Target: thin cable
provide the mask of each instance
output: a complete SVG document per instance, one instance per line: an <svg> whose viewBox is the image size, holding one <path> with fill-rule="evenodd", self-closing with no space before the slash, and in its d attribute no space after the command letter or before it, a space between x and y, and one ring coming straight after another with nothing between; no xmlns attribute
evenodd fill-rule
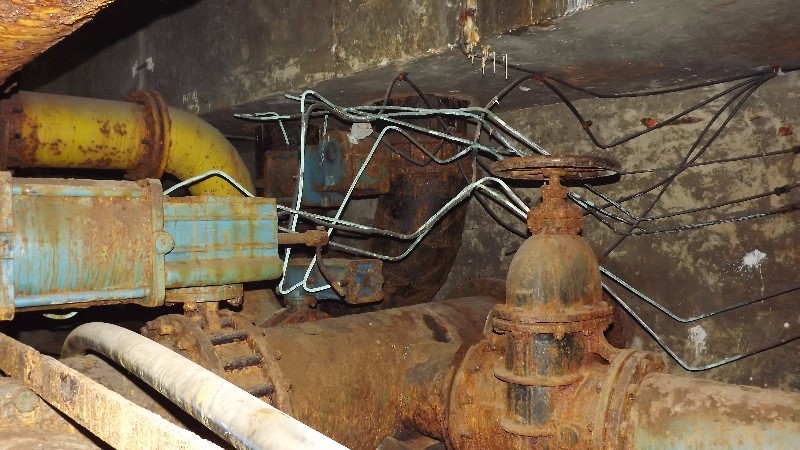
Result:
<svg viewBox="0 0 800 450"><path fill-rule="evenodd" d="M756 89L772 77L765 76L752 86L738 93L731 99L726 104L714 117L707 125L683 160L681 166L685 165L694 161L698 158L708 149L710 145L724 129ZM734 107L720 126L712 135L694 157L691 157L704 135L710 128L721 114L739 95L744 95ZM636 227L643 220L658 203L672 183L685 169L682 169L669 176L662 186L656 197L645 210L643 214L635 221ZM612 252L623 243L627 236L623 235L618 239L603 252L601 258L607 257Z"/></svg>
<svg viewBox="0 0 800 450"><path fill-rule="evenodd" d="M690 323L718 315L719 314L735 310L750 305L764 301L777 298L782 295L799 290L800 290L800 285L795 286L766 294L757 298L740 302L721 308L689 317L681 317L623 280L615 274L601 265L599 266L600 272L642 300L654 307L674 320L681 323Z"/></svg>
<svg viewBox="0 0 800 450"><path fill-rule="evenodd" d="M651 327L626 303L609 287L603 283L602 286L616 301L621 307L627 311L664 350L668 354L685 370L695 372L713 369L774 348L781 346L794 341L800 339L800 335L798 335L765 345L743 353L718 360L708 364L700 366L689 365L673 351L655 330Z"/></svg>
<svg viewBox="0 0 800 450"><path fill-rule="evenodd" d="M722 164L747 160L752 159L758 159L792 153L796 154L800 154L800 146L795 146L790 148L771 152L734 157L707 161L697 162L687 167L688 168L695 168L709 165ZM673 172L682 168L679 166L671 166L667 167L650 168L618 172L619 175L634 175L659 172Z"/></svg>

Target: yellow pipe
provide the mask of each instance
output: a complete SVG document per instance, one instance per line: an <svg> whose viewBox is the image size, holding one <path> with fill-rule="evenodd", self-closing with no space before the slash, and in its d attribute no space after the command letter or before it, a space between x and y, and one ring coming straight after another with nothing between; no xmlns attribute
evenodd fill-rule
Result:
<svg viewBox="0 0 800 450"><path fill-rule="evenodd" d="M172 122L170 135L171 147L167 153L167 159L165 171L182 180L215 169L221 170L230 175L252 193L256 192L249 172L238 152L218 130L193 114L169 107L169 116ZM241 195L241 193L227 181L218 177L214 177L198 183L188 189L194 195Z"/></svg>
<svg viewBox="0 0 800 450"><path fill-rule="evenodd" d="M87 168L127 170L132 178L159 178L165 171L182 180L213 169L224 171L252 192L254 188L249 172L237 151L218 130L194 115L165 106L157 94L151 93L135 97L141 104L26 92L22 92L0 103L0 124L4 130L0 139L0 166L13 167ZM241 195L239 191L229 183L219 178L211 178L190 186L189 191L194 195Z"/></svg>

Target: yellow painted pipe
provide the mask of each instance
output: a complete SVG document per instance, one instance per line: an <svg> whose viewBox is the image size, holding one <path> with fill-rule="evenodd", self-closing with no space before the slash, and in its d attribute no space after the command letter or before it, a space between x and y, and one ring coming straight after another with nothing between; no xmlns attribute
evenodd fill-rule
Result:
<svg viewBox="0 0 800 450"><path fill-rule="evenodd" d="M219 131L193 114L165 106L157 94L147 93L142 104L26 92L22 92L0 103L0 124L4 130L0 139L0 165L7 167L89 168L126 170L134 178L159 178L165 171L182 180L213 169L224 171L252 192L254 188L249 172L237 151ZM211 178L188 187L193 195L237 196L242 194L233 186L221 178Z"/></svg>

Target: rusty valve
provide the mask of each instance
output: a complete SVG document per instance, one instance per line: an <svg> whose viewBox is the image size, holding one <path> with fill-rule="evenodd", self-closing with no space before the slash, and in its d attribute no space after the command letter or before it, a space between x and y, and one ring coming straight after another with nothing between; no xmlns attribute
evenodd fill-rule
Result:
<svg viewBox="0 0 800 450"><path fill-rule="evenodd" d="M542 204L536 210L531 210L528 216L528 226L532 234L578 234L582 227L582 214L580 209L566 203L567 191L561 184L561 179L589 179L615 175L619 170L619 163L607 158L595 156L570 155L554 156L537 155L528 157L509 158L495 163L492 168L493 172L499 176L514 179L541 181L547 180L548 184L542 187Z"/></svg>
<svg viewBox="0 0 800 450"><path fill-rule="evenodd" d="M598 178L617 174L620 169L619 163L611 159L598 156L576 155L536 155L534 156L510 158L496 162L492 167L492 171L499 176L506 178L515 179L541 181L555 177L566 179L585 179Z"/></svg>

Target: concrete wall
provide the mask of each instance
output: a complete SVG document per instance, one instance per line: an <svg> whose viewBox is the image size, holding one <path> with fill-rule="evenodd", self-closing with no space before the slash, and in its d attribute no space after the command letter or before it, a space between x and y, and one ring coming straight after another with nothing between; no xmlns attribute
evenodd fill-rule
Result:
<svg viewBox="0 0 800 450"><path fill-rule="evenodd" d="M465 1L416 0L399 2L382 0L243 1L207 0L185 0L166 2L159 0L117 0L92 21L39 58L21 74L21 88L99 98L120 99L133 89L154 89L160 91L170 105L201 114L353 74L362 71L437 53L457 45L461 32L459 17L466 5ZM478 25L481 35L495 34L573 12L598 2L593 0L542 0L529 1L506 0L479 3ZM381 94L388 79L382 79L376 86Z"/></svg>
<svg viewBox="0 0 800 450"><path fill-rule="evenodd" d="M691 316L799 285L800 239L797 211L749 221L718 225L680 233L630 237L610 255L604 265L681 317ZM689 365L703 365L800 334L800 317L796 307L800 291L794 291L735 311L688 324L676 322L629 295L623 296ZM617 158L627 170L678 165L717 108L709 107L689 114L698 122L665 127L612 150L596 150L566 107L552 105L503 114L509 122L554 153L598 154ZM794 152L783 155L691 168L675 180L651 215L658 215L758 194L798 181L800 159ZM700 160L712 160L777 151L798 146L800 75L779 76L758 90ZM473 199L470 207L464 244L443 293L466 280L481 277L504 278L513 254L522 240L496 225ZM620 100L582 100L575 103L604 142L630 131L643 130L642 118L663 119L712 94L711 88L655 97ZM800 340L699 375L731 382L800 391L800 363L797 359ZM708 212L696 213L644 224L649 229L667 228L754 211L769 210L800 201L800 191L796 190ZM615 198L632 193L669 175L669 171L640 175L626 175L598 187ZM618 237L597 221L589 218L584 234L600 254ZM629 345L650 349L659 348L638 326L625 337ZM653 198L653 193L628 205L638 215ZM523 196L538 198L538 189L522 189ZM602 201L578 189L581 193L599 205ZM617 222L618 230L627 230ZM527 95L521 90L514 95Z"/></svg>

